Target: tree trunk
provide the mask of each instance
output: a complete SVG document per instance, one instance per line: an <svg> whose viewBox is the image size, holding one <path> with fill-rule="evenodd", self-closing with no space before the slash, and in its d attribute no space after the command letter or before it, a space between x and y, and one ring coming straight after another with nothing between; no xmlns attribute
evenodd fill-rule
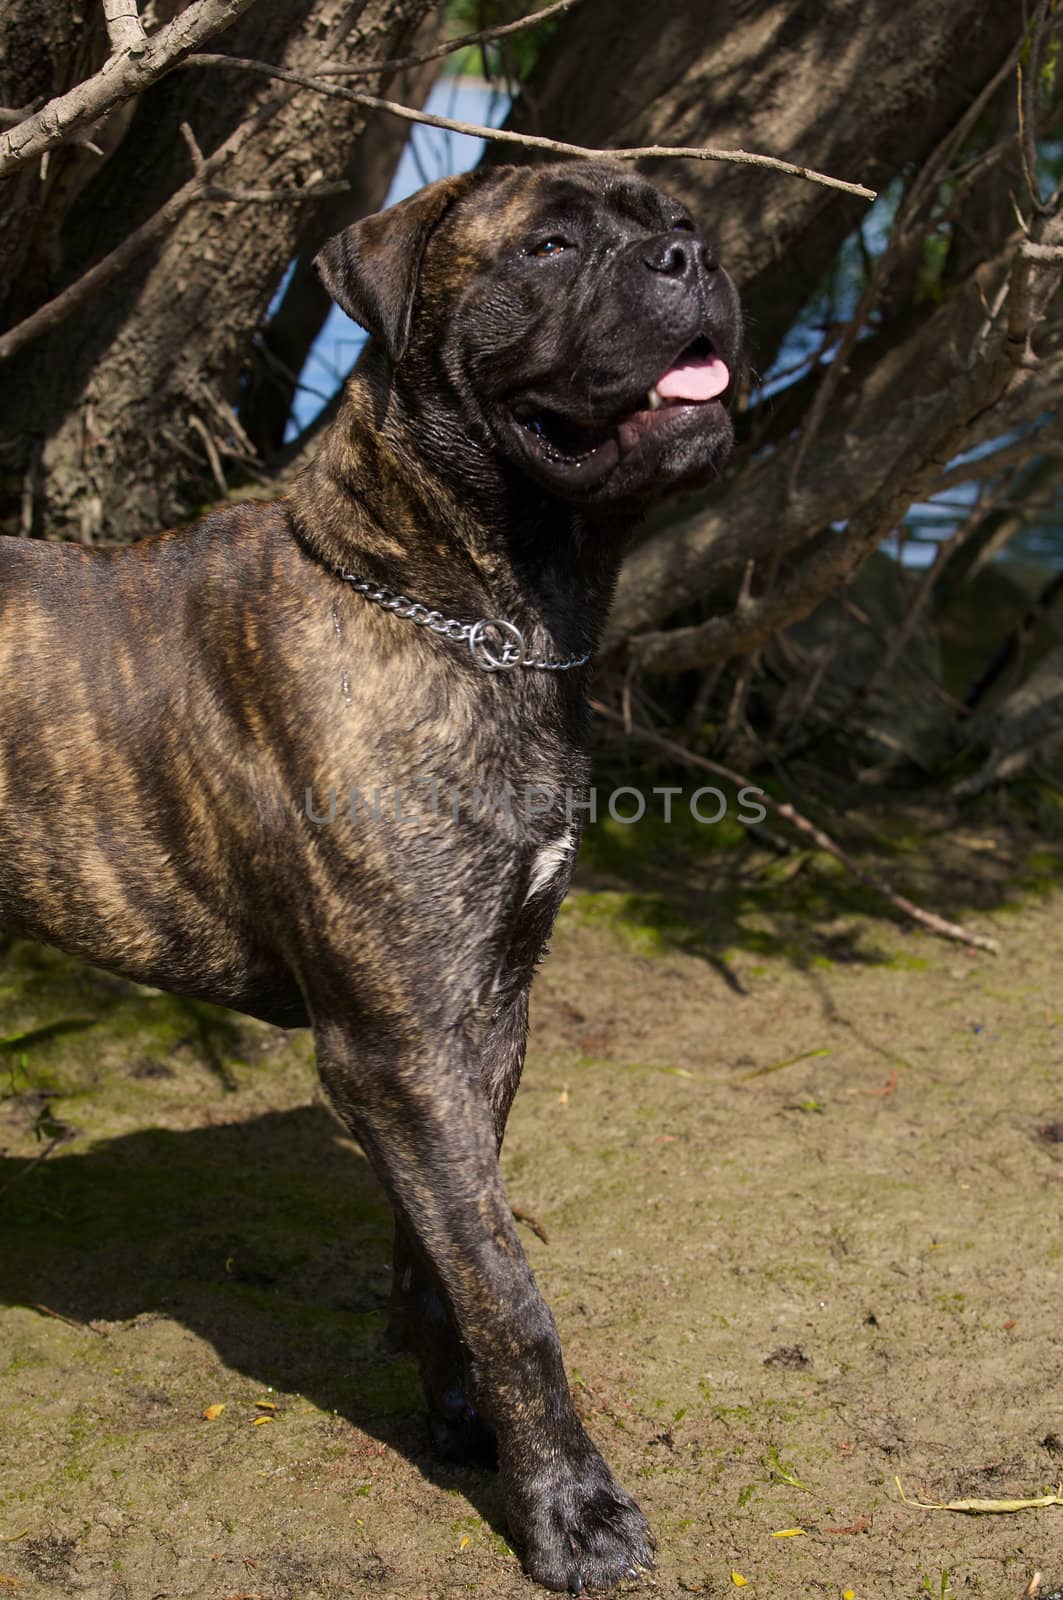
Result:
<svg viewBox="0 0 1063 1600"><path fill-rule="evenodd" d="M235 415L254 334L289 262L302 250L312 253L330 224L321 202L285 200L255 205L253 226L242 204L207 199L192 206L164 240L94 298L87 311L26 348L9 363L0 403L0 432L6 469L0 527L20 520L24 531L92 540L133 537L180 518L220 492L225 460L244 451ZM237 126L256 114L263 124L218 180L231 190L288 189L345 177L367 114L349 103L235 71L189 68L171 73L140 98L125 139L76 200L64 221L56 277L41 289L41 300L109 251L193 174L192 157L178 129L185 122L208 157ZM334 59L368 63L402 54L429 9L429 0L261 0L218 41L226 51L305 71L329 51Z"/></svg>
<svg viewBox="0 0 1063 1600"><path fill-rule="evenodd" d="M101 14L85 0L57 0L43 8L37 0L9 0L0 11L0 106L13 115L15 111L52 99L99 67L106 52L106 37ZM29 298L28 285L39 281L47 251L39 246L42 239L51 239L65 208L72 177L93 170L99 159L82 146L74 145L55 152L43 176L37 166L30 163L0 188L0 317L16 320Z"/></svg>
<svg viewBox="0 0 1063 1600"><path fill-rule="evenodd" d="M320 205L312 239L301 249L278 307L261 332L239 407L240 422L260 456L268 460L281 448L300 373L333 304L311 263L321 241L382 207L410 131L409 124L397 118L371 112L365 132L351 150L345 177L350 191ZM420 107L438 76L441 63L437 60L399 75L387 88L388 97L408 106ZM428 15L410 46L410 54L422 54L441 42L446 15L438 10Z"/></svg>

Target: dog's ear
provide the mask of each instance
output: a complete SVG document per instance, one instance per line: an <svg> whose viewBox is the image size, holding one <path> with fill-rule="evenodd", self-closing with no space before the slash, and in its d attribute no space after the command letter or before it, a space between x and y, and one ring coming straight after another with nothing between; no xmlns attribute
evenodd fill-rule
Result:
<svg viewBox="0 0 1063 1600"><path fill-rule="evenodd" d="M399 362L407 346L420 269L428 240L450 206L483 177L475 172L439 180L406 200L355 223L328 241L314 259L315 267L331 298L357 323L383 342L394 363Z"/></svg>

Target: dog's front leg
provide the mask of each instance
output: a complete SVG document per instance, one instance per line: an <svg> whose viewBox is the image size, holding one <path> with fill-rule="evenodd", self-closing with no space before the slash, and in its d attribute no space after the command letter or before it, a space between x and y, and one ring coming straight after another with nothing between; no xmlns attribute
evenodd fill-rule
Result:
<svg viewBox="0 0 1063 1600"><path fill-rule="evenodd" d="M498 1172L496 1123L474 1052L460 1040L432 1046L381 1038L370 1045L362 1032L356 1043L343 1025L318 1018L315 1030L320 1074L337 1110L363 1144L388 1191L401 1224L440 1285L468 1360L473 1403L495 1430L507 1514L527 1572L550 1588L578 1593L583 1589L606 1588L652 1563L649 1529L638 1507L617 1484L574 1412L553 1317L539 1293L518 1237Z"/></svg>
<svg viewBox="0 0 1063 1600"><path fill-rule="evenodd" d="M496 1466L497 1444L492 1428L477 1411L472 1398L468 1355L447 1308L446 1298L431 1266L397 1217L392 1282L390 1335L395 1346L416 1356L420 1368L434 1447L443 1458ZM487 1026L479 1055L479 1074L495 1125L496 1149L501 1148L508 1115L520 1081L527 1039L530 974L518 978Z"/></svg>

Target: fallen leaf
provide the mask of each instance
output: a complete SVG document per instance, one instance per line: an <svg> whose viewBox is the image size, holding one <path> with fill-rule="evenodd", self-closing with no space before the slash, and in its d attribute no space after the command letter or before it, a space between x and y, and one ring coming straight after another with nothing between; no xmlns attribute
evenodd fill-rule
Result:
<svg viewBox="0 0 1063 1600"><path fill-rule="evenodd" d="M254 1403L257 1408L264 1411L275 1412L277 1408L276 1403L268 1400L256 1400Z"/></svg>
<svg viewBox="0 0 1063 1600"><path fill-rule="evenodd" d="M0 1572L0 1584L16 1587L20 1587L20 1579Z"/></svg>
<svg viewBox="0 0 1063 1600"><path fill-rule="evenodd" d="M749 1580L735 1570L732 1570L730 1575L732 1583L737 1587L747 1586Z"/></svg>
<svg viewBox="0 0 1063 1600"><path fill-rule="evenodd" d="M275 1418L271 1415L263 1415L253 1418L252 1425L257 1427L263 1425L272 1423Z"/></svg>
<svg viewBox="0 0 1063 1600"><path fill-rule="evenodd" d="M226 1408L226 1403L217 1403L209 1405L205 1408L202 1414L204 1418L209 1421L216 1420Z"/></svg>
<svg viewBox="0 0 1063 1600"><path fill-rule="evenodd" d="M803 1536L806 1532L803 1528L798 1527L773 1531L770 1537L777 1538L791 1538L799 1536Z"/></svg>
<svg viewBox="0 0 1063 1600"><path fill-rule="evenodd" d="M466 1534L461 1537L459 1544L459 1549L463 1550L468 1547L471 1542L470 1537Z"/></svg>

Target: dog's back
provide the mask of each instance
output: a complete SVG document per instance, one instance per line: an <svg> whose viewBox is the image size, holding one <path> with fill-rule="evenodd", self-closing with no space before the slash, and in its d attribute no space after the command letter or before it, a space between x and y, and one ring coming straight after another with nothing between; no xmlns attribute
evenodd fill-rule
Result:
<svg viewBox="0 0 1063 1600"><path fill-rule="evenodd" d="M213 609L226 604L230 587L239 587L242 567L261 565L270 519L258 508L253 521L226 510L193 528L108 550L3 538L0 543L0 924L145 982L164 976L169 987L238 998L253 988L245 905L232 880L239 868L227 819L239 805L241 780L251 783L246 764L216 759L217 750L239 744L238 710L219 688L226 676L203 668ZM245 834L253 831L254 809L244 807Z"/></svg>

